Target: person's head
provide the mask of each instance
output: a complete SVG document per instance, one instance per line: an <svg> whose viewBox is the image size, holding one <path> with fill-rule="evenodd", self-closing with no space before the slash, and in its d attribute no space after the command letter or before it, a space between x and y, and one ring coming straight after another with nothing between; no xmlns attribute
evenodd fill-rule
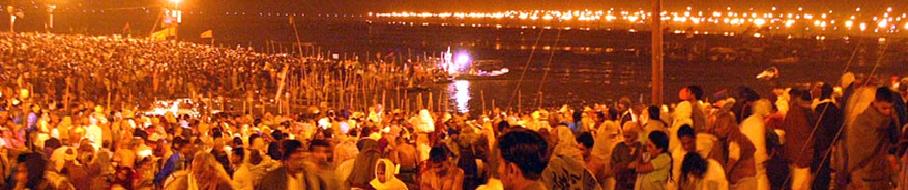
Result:
<svg viewBox="0 0 908 190"><path fill-rule="evenodd" d="M893 111L893 105L892 101L894 97L892 91L885 87L877 88L875 98L872 104L873 108L880 113L886 116L890 116Z"/></svg>
<svg viewBox="0 0 908 190"><path fill-rule="evenodd" d="M577 122L582 120L583 116L583 112L578 111L573 113L572 114L572 118L574 122Z"/></svg>
<svg viewBox="0 0 908 190"><path fill-rule="evenodd" d="M654 131L649 133L648 137L649 141L647 143L647 150L651 153L655 154L667 152L669 141L667 134L661 131Z"/></svg>
<svg viewBox="0 0 908 190"><path fill-rule="evenodd" d="M702 158L699 153L695 152L686 153L682 162L681 169L682 175L681 175L683 179L687 179L689 177L702 178L707 169L707 161Z"/></svg>
<svg viewBox="0 0 908 190"><path fill-rule="evenodd" d="M623 142L626 144L632 144L638 142L639 135L639 131L640 132L638 128L627 128L629 129L625 130L624 131L622 134L623 138ZM630 123L632 122L627 122Z"/></svg>
<svg viewBox="0 0 908 190"><path fill-rule="evenodd" d="M535 181L540 180L542 171L548 166L549 156L549 146L545 139L538 133L530 130L522 129L513 129L500 136L498 142L498 147L500 151L500 157L501 161L498 167L498 171L505 189L513 186L521 181Z"/></svg>
<svg viewBox="0 0 908 190"><path fill-rule="evenodd" d="M646 109L649 119L652 120L661 120L661 119L660 115L661 111L659 107L655 105L651 105Z"/></svg>
<svg viewBox="0 0 908 190"><path fill-rule="evenodd" d="M197 179L216 179L220 177L225 177L226 173L223 167L216 159L214 155L208 152L204 151L198 151L193 155L193 159L191 165L191 172L193 176Z"/></svg>
<svg viewBox="0 0 908 190"><path fill-rule="evenodd" d="M590 154L595 142L593 136L590 132L582 132L576 139L576 141L582 145L583 149L583 155L585 159L589 158Z"/></svg>
<svg viewBox="0 0 908 190"><path fill-rule="evenodd" d="M430 150L429 157L430 157L429 161L431 168L436 170L437 171L442 171L446 169L446 164L448 160L448 155L449 155L448 151L445 147L441 146L435 146Z"/></svg>
<svg viewBox="0 0 908 190"><path fill-rule="evenodd" d="M17 160L19 164L16 168L15 173L13 177L16 182L22 182L26 183L26 187L34 190L44 177L45 171L48 167L48 161L41 156L40 153L26 153L20 155Z"/></svg>
<svg viewBox="0 0 908 190"><path fill-rule="evenodd" d="M283 142L283 161L289 172L296 173L302 171L303 167L304 156L301 142L296 140L289 140Z"/></svg>
<svg viewBox="0 0 908 190"><path fill-rule="evenodd" d="M182 154L189 154L191 150L191 147L187 140L182 139L184 138L177 137L173 140L172 144L172 148L176 151Z"/></svg>
<svg viewBox="0 0 908 190"><path fill-rule="evenodd" d="M395 166L394 165L390 160L385 159L381 159L376 162L375 169L375 176L381 183L385 183L389 181L394 178L394 170Z"/></svg>
<svg viewBox="0 0 908 190"><path fill-rule="evenodd" d="M696 133L694 129L690 127L691 126L687 124L683 124L678 130L677 132L677 136L684 150L690 152L695 152L696 150Z"/></svg>
<svg viewBox="0 0 908 190"><path fill-rule="evenodd" d="M808 91L800 89L791 89L789 92L789 96L791 97L792 101L792 105L801 106L799 107L805 108L809 108L812 100L811 94Z"/></svg>
<svg viewBox="0 0 908 190"><path fill-rule="evenodd" d="M263 161L264 161L264 158L262 152L258 150L249 150L249 155L248 159L244 159L249 163L250 163L254 165L257 165Z"/></svg>
<svg viewBox="0 0 908 190"><path fill-rule="evenodd" d="M231 163L238 164L243 163L245 158L245 152L247 152L243 149L244 148L239 147L231 149L231 153L232 155L230 157Z"/></svg>
<svg viewBox="0 0 908 190"><path fill-rule="evenodd" d="M822 99L831 99L834 92L834 90L831 84L829 83L822 83L819 87L819 98Z"/></svg>
<svg viewBox="0 0 908 190"><path fill-rule="evenodd" d="M312 153L313 158L317 161L320 162L325 162L329 161L329 155L331 155L330 144L327 140L321 139L316 139L311 141L309 145L309 149Z"/></svg>
<svg viewBox="0 0 908 190"><path fill-rule="evenodd" d="M703 91L699 86L689 86L682 88L679 92L679 99L683 101L692 101L701 100L704 92Z"/></svg>

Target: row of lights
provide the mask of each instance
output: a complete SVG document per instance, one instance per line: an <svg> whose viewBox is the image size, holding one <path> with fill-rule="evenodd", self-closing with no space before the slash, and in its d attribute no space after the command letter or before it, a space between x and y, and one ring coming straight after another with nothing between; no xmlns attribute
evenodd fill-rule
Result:
<svg viewBox="0 0 908 190"><path fill-rule="evenodd" d="M700 11L695 12L689 8L682 12L673 12L665 11L661 12L662 21L673 22L679 24L690 24L711 23L715 24L740 25L750 24L757 27L772 25L783 26L787 28L792 28L799 22L805 22L809 25L824 30L831 27L836 30L838 26L843 26L847 29L852 29L856 23L861 31L869 29L866 22L858 22L856 16L852 15L840 21L831 18L832 11L823 12L818 14L801 12L793 13L762 12L735 12L730 10L726 12L714 11L710 14ZM595 22L599 21L610 22L621 21L634 24L642 24L647 22L651 13L642 10L634 11L617 11L612 9L605 11L593 11L589 10L575 11L542 10L526 11L478 12L443 12L439 13L427 12L407 12L369 13L369 17L382 18L427 18L450 19L492 19L499 20L503 19L537 21L580 21ZM901 22L903 29L908 30L908 22L902 22L908 19L908 12L893 17L892 9L888 8L882 17L874 16L871 22L879 28L874 31L895 31ZM840 25L836 23L845 23Z"/></svg>

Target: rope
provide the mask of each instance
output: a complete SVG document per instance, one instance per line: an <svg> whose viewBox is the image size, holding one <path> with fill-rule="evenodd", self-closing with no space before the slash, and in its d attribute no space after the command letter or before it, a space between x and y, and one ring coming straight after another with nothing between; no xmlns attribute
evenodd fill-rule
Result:
<svg viewBox="0 0 908 190"><path fill-rule="evenodd" d="M519 90L528 68L529 64L530 64L535 53L540 39L541 38L544 31L544 29L540 29L540 30L534 43L527 61L524 66L524 67L517 84L515 88L512 93L511 97L516 97L517 93ZM512 107L514 98L511 98L508 102L509 108Z"/></svg>
<svg viewBox="0 0 908 190"><path fill-rule="evenodd" d="M843 73L847 72L849 70L850 66L853 61L855 57L857 52L861 45L861 43L858 43L856 47L854 49L851 56L850 55L849 61L848 61L844 70Z"/></svg>
<svg viewBox="0 0 908 190"><path fill-rule="evenodd" d="M539 83L539 87L538 87L537 91L539 94L539 99L537 105L538 109L542 107L543 92L543 87L547 78L548 74L551 69L551 64L553 60L554 54L555 54L557 45L560 40L560 35L561 37L562 30L559 30L556 36L555 42L552 44L554 44L551 50L550 56L546 65L544 68L548 68L549 69L545 71L543 76Z"/></svg>

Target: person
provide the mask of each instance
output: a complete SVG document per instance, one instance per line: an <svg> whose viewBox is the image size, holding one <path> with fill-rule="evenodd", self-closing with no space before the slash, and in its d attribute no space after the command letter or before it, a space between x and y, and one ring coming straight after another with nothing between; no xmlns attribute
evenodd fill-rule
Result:
<svg viewBox="0 0 908 190"><path fill-rule="evenodd" d="M188 172L182 172L179 174L174 174L175 179L167 184L165 185L165 189L185 189L194 190L198 189L211 190L230 190L234 189L231 183L229 176L220 163L216 159L214 155L205 151L199 151L194 154L192 163Z"/></svg>
<svg viewBox="0 0 908 190"><path fill-rule="evenodd" d="M266 157L261 151L250 149L248 156L244 156L240 159L242 163L238 168L233 177L233 181L236 189L243 190L249 190L254 189L256 185L260 182L262 177L272 168L277 167L277 163L273 161L265 161ZM237 150L246 150L242 149L234 149Z"/></svg>
<svg viewBox="0 0 908 190"><path fill-rule="evenodd" d="M810 183L810 165L813 161L814 149L812 142L815 131L815 126L816 117L811 109L811 96L808 91L797 89L793 89L788 92L791 98L790 107L780 128L786 132L785 143L782 148L786 161L790 163L789 166L791 173L791 180L790 184L792 189L809 189Z"/></svg>
<svg viewBox="0 0 908 190"><path fill-rule="evenodd" d="M500 176L503 189L508 190L546 190L545 185L541 183L542 172L548 166L549 158L549 148L548 144L540 134L534 131L518 128L507 131L499 137L497 147L499 151L497 172Z"/></svg>
<svg viewBox="0 0 908 190"><path fill-rule="evenodd" d="M106 189L111 186L109 179L116 176L111 175L115 173L115 169L110 161L111 153L105 149L100 149L96 154L93 159L88 165L88 170L89 176L92 176L91 183L91 189Z"/></svg>
<svg viewBox="0 0 908 190"><path fill-rule="evenodd" d="M833 88L829 83L825 83L820 86L819 100L816 107L814 108L814 112L817 113L818 123L817 129L814 141L814 148L813 161L811 165L811 170L817 172L812 185L812 189L819 190L824 190L829 189L831 171L830 166L831 151L830 150L843 126L843 113L832 99Z"/></svg>
<svg viewBox="0 0 908 190"><path fill-rule="evenodd" d="M638 174L635 186L635 189L646 190L664 190L668 181L670 176L672 159L668 151L668 143L669 139L667 134L660 131L649 133L647 145L646 144L647 153L642 156L636 161L628 164L628 168L634 169Z"/></svg>
<svg viewBox="0 0 908 190"><path fill-rule="evenodd" d="M700 102L703 98L704 92L699 86L688 86L679 90L679 99L684 102L688 102L692 106L690 118L692 123L692 127L697 131L702 131L706 129L707 122L707 117Z"/></svg>
<svg viewBox="0 0 908 190"><path fill-rule="evenodd" d="M412 144L408 142L402 137L397 137L396 144L390 157L393 162L400 165L400 172L399 170L400 179L406 183L411 184L416 184L416 176L418 172L418 159L416 149Z"/></svg>
<svg viewBox="0 0 908 190"><path fill-rule="evenodd" d="M728 182L724 171L719 163L714 160L708 159L704 159L698 152L687 152L684 158L681 168L680 189L705 190L723 190L728 189Z"/></svg>
<svg viewBox="0 0 908 190"><path fill-rule="evenodd" d="M542 182L546 184L548 189L595 189L599 187L595 177L586 169L581 148L574 137L571 129L559 126L555 128L556 138L554 141L556 145L552 156L547 168L542 172ZM626 125L631 125L637 122L627 122Z"/></svg>
<svg viewBox="0 0 908 190"><path fill-rule="evenodd" d="M667 132L667 124L662 120L661 116L661 112L658 106L652 105L646 108L646 120L643 124L643 130L638 139L646 139L649 133L653 131L660 131Z"/></svg>
<svg viewBox="0 0 908 190"><path fill-rule="evenodd" d="M757 190L765 190L770 189L769 178L766 172L765 162L770 159L767 149L767 134L766 136L767 130L765 120L770 113L771 109L771 104L768 100L763 99L755 101L752 107L751 115L746 118L741 124L741 133L750 141L755 145L754 157L757 183Z"/></svg>
<svg viewBox="0 0 908 190"><path fill-rule="evenodd" d="M173 172L185 169L185 165L187 161L186 155L190 154L191 150L190 143L189 145L188 141L181 138L175 138L171 146L177 150L173 154L169 156L163 168L155 175L154 180L154 184L161 186Z"/></svg>
<svg viewBox="0 0 908 190"><path fill-rule="evenodd" d="M628 190L633 190L636 182L637 174L632 168L628 168L629 164L636 161L640 157L642 152L646 151L638 139L639 135L637 134L639 130L635 128L624 130L623 137L624 135L623 141L616 145L611 156L611 166L612 166L610 174L614 176L615 184L614 188L608 186L603 189Z"/></svg>
<svg viewBox="0 0 908 190"><path fill-rule="evenodd" d="M604 114L599 118L601 122L595 134L595 141L591 153L592 159L589 168L597 178L601 185L607 188L613 186L615 182L615 179L613 179L612 168L614 168L613 163L615 163L610 160L613 159L613 150L620 141L620 127L616 121L608 120ZM611 110L609 114L612 117L617 117L617 111Z"/></svg>
<svg viewBox="0 0 908 190"><path fill-rule="evenodd" d="M721 155L711 152L709 158L717 161L725 170L730 185L729 189L739 189L743 190L756 189L756 177L754 154L756 149L751 141L742 133L737 125L733 112L729 109L733 107L734 102L730 101L725 101L717 117L710 128L719 140L717 148L723 150Z"/></svg>
<svg viewBox="0 0 908 190"><path fill-rule="evenodd" d="M851 182L868 189L887 189L891 188L889 181L890 175L888 161L888 145L890 141L888 131L892 124L893 103L891 102L893 94L888 88L882 87L876 89L874 99L870 107L860 113L846 130L847 165L844 174L852 174L852 178Z"/></svg>
<svg viewBox="0 0 908 190"><path fill-rule="evenodd" d="M320 183L312 173L313 166L307 167L305 161L302 143L295 140L288 140L283 142L282 166L268 172L262 177L261 182L257 184L255 189L260 190L307 190L320 189Z"/></svg>
<svg viewBox="0 0 908 190"><path fill-rule="evenodd" d="M341 176L337 178L344 181L345 187L362 188L366 188L370 187L369 182L376 177L374 177L374 166L381 156L377 141L370 139L363 139L359 141L360 151L356 158L349 164L350 168L340 167L336 170L349 170L346 175L349 177Z"/></svg>
<svg viewBox="0 0 908 190"><path fill-rule="evenodd" d="M385 159L381 159L377 161L375 168L375 174L376 178L371 181L370 182L371 187L376 190L408 190L407 185L402 181L396 178L394 174L394 170L395 166L390 160Z"/></svg>
<svg viewBox="0 0 908 190"><path fill-rule="evenodd" d="M435 146L430 151L430 158L420 175L419 189L428 190L461 190L464 177L464 171L451 164L448 160L448 152L443 146Z"/></svg>

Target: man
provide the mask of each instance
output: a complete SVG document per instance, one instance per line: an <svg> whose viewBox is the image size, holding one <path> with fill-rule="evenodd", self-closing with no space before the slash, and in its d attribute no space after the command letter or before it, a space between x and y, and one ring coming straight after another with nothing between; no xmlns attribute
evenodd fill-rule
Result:
<svg viewBox="0 0 908 190"><path fill-rule="evenodd" d="M181 170L186 169L188 160L186 157L191 154L191 147L188 141L181 138L175 138L173 141L172 146L176 151L170 156L161 171L156 174L154 179L154 183L159 186L162 186L169 176L175 172Z"/></svg>
<svg viewBox="0 0 908 190"><path fill-rule="evenodd" d="M307 171L307 169L313 169L306 167L304 153L301 142L294 140L283 141L282 166L265 174L260 183L256 185L256 190L311 190L320 189L320 183L312 173Z"/></svg>
<svg viewBox="0 0 908 190"><path fill-rule="evenodd" d="M692 106L691 120L693 124L692 127L697 131L702 131L706 129L706 124L707 118L705 113L702 108L700 101L702 98L704 93L702 89L698 86L687 86L689 87L682 88L679 92L679 100L689 102Z"/></svg>
<svg viewBox="0 0 908 190"><path fill-rule="evenodd" d="M867 189L890 189L891 187L889 182L890 176L887 154L890 140L889 128L894 127L892 126L893 104L891 101L894 95L889 89L884 87L877 88L874 100L868 108L858 115L846 132L847 165L844 173L852 175L851 183L861 185Z"/></svg>
<svg viewBox="0 0 908 190"><path fill-rule="evenodd" d="M791 168L791 189L809 189L809 181L811 173L809 167L813 161L814 147L812 143L816 124L816 118L810 109L812 98L808 91L797 89L793 89L788 92L791 98L790 109L787 113L781 127L785 132L786 136L783 148L785 158L790 163L789 168Z"/></svg>
<svg viewBox="0 0 908 190"><path fill-rule="evenodd" d="M428 164L419 178L420 182L419 189L426 190L461 190L463 186L464 172L463 170L455 166L448 161L448 152L443 146L435 146L430 151L430 158Z"/></svg>
<svg viewBox="0 0 908 190"><path fill-rule="evenodd" d="M815 171L816 175L813 182L812 189L819 190L824 190L829 189L830 170L831 156L830 149L843 125L843 116L842 112L832 100L831 97L833 90L831 84L825 83L820 86L819 91L820 97L817 105L814 111L817 114L818 122L817 128L815 133L813 161L811 167L812 171Z"/></svg>
<svg viewBox="0 0 908 190"><path fill-rule="evenodd" d="M733 106L734 102L725 102L712 127L714 133L719 140L718 145L724 154L719 155L711 153L710 159L714 159L720 162L725 169L731 189L739 189L743 190L752 189L757 189L756 172L756 165L754 155L756 148L752 142L741 132L737 125L735 116L730 110Z"/></svg>
<svg viewBox="0 0 908 190"><path fill-rule="evenodd" d="M403 181L408 184L415 184L416 176L418 172L418 159L416 149L413 145L408 142L402 137L398 137L396 140L396 144L391 156L390 156L392 160L400 165L399 177Z"/></svg>
<svg viewBox="0 0 908 190"><path fill-rule="evenodd" d="M549 156L549 149L548 144L544 138L539 134L533 131L522 129L513 129L500 136L498 146L500 151L499 164L497 170L500 175L502 184L505 190L546 190L545 185L540 182L542 172L548 166Z"/></svg>
<svg viewBox="0 0 908 190"><path fill-rule="evenodd" d="M639 130L635 127L630 129L626 129L623 134L623 141L617 144L612 152L610 163L611 168L610 177L614 177L616 183L613 189L622 190L630 190L634 189L637 176L636 171L632 168L628 168L627 165L633 162L640 158L641 153L645 151L642 144L638 140L638 134Z"/></svg>

